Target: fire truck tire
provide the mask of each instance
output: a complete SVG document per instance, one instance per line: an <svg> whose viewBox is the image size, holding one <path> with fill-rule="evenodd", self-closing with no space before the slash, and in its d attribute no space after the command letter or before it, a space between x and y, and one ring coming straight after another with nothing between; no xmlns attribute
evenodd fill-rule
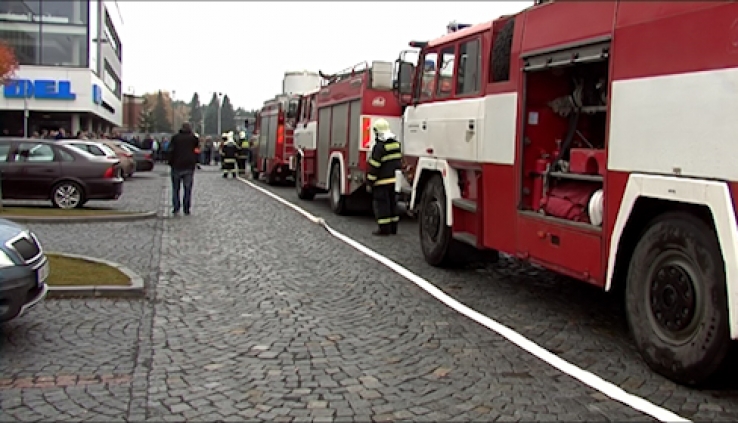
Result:
<svg viewBox="0 0 738 423"><path fill-rule="evenodd" d="M278 178L275 171L271 171L267 176L267 180L266 181L268 185L273 186L277 184L278 180Z"/></svg>
<svg viewBox="0 0 738 423"><path fill-rule="evenodd" d="M492 53L493 58L492 63L492 75L494 81L505 81L509 80L510 70L510 65L512 46L514 31L514 18L510 18L505 24L496 37L493 44Z"/></svg>
<svg viewBox="0 0 738 423"><path fill-rule="evenodd" d="M626 290L627 319L636 344L644 360L653 370L678 383L689 385L701 385L711 381L721 372L728 361L731 347L728 316L725 267L718 240L712 228L701 220L687 213L666 213L655 219L643 234L635 249L629 265Z"/></svg>
<svg viewBox="0 0 738 423"><path fill-rule="evenodd" d="M435 267L452 267L462 265L474 257L475 248L453 239L452 234L452 228L446 224L446 195L443 181L440 175L434 174L427 182L424 187L419 210L419 233L422 251L426 262Z"/></svg>
<svg viewBox="0 0 738 423"><path fill-rule="evenodd" d="M295 178L295 182L296 192L299 199L304 200L313 200L316 194L313 190L304 187L303 176L303 172L301 160L298 157L296 165Z"/></svg>
<svg viewBox="0 0 738 423"><path fill-rule="evenodd" d="M331 173L329 190L330 206L333 212L338 215L345 215L347 212L347 203L346 196L342 195L340 191L340 182L341 174L340 167L337 163L334 163L331 169Z"/></svg>

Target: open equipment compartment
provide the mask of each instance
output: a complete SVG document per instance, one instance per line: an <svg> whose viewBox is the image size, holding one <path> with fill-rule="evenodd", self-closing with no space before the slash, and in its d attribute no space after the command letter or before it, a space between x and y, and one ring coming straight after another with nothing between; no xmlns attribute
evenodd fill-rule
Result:
<svg viewBox="0 0 738 423"><path fill-rule="evenodd" d="M598 39L574 45L530 53L524 56L524 102L522 153L522 176L519 210L536 212L554 218L601 227L603 211L603 182L606 171L606 136L608 103L610 39Z"/></svg>

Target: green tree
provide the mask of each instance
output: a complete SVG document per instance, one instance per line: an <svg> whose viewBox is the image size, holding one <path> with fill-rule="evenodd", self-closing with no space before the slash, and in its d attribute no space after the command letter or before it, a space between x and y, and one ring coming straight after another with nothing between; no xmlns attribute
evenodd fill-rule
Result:
<svg viewBox="0 0 738 423"><path fill-rule="evenodd" d="M171 123L169 117L169 113L167 113L166 101L162 92L158 90L156 103L153 109L153 116L155 129L154 132L161 132L172 133L172 128Z"/></svg>
<svg viewBox="0 0 738 423"><path fill-rule="evenodd" d="M155 128L155 123L152 110L151 105L148 98L144 97L138 121L138 127L141 132L145 132L147 133L153 131Z"/></svg>
<svg viewBox="0 0 738 423"><path fill-rule="evenodd" d="M205 134L216 134L216 136L221 137L217 132L218 96L214 93L206 109L204 118L205 122Z"/></svg>
<svg viewBox="0 0 738 423"><path fill-rule="evenodd" d="M231 131L235 131L236 127L235 115L235 111L233 106L230 101L229 97L226 94L223 99L223 103L221 109L221 130L224 132Z"/></svg>
<svg viewBox="0 0 738 423"><path fill-rule="evenodd" d="M189 120L193 127L197 129L194 132L205 133L203 126L203 112L198 93L195 92L189 104L190 112L189 116Z"/></svg>

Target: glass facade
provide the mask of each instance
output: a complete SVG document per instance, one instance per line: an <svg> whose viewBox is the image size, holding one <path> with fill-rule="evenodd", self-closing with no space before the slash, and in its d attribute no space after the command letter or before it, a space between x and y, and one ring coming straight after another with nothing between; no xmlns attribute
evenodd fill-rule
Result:
<svg viewBox="0 0 738 423"><path fill-rule="evenodd" d="M90 13L89 0L1 0L0 5L0 38L8 42L14 49L20 65L34 65L76 67L89 67L89 30Z"/></svg>

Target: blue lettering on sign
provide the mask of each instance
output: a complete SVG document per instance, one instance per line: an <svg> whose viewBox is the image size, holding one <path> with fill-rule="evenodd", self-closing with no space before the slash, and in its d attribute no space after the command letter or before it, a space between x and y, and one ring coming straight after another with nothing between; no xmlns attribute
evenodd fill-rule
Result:
<svg viewBox="0 0 738 423"><path fill-rule="evenodd" d="M31 98L42 99L65 100L75 100L77 95L71 91L71 82L67 80L38 80L16 79L6 82L3 89L5 98Z"/></svg>
<svg viewBox="0 0 738 423"><path fill-rule="evenodd" d="M102 104L102 91L101 87L96 84L92 84L92 97L93 103L98 105Z"/></svg>

